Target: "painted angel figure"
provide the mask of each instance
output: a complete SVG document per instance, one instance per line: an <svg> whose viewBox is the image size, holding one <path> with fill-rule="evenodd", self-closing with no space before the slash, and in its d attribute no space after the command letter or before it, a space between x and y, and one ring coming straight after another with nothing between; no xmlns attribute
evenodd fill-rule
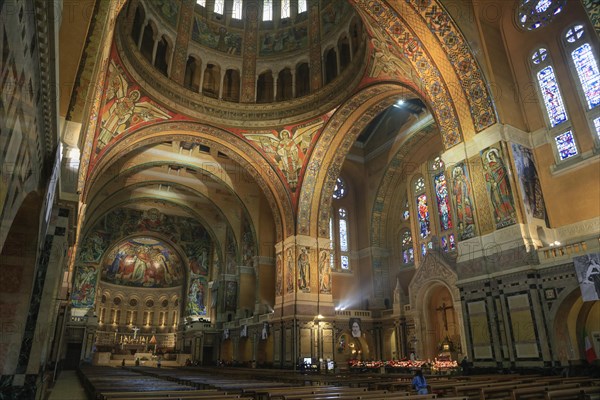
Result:
<svg viewBox="0 0 600 400"><path fill-rule="evenodd" d="M112 60L109 66L109 82L105 104L101 119L100 133L97 140L97 151L101 150L114 137L121 133L130 126L130 121L137 117L143 121L148 121L160 119L169 119L170 115L155 105L146 100L140 102L141 94L137 89L129 90L129 84L115 63Z"/></svg>
<svg viewBox="0 0 600 400"><path fill-rule="evenodd" d="M299 173L313 136L324 123L320 119L318 122L296 128L293 134L287 129L282 130L277 137L274 133L261 133L244 135L245 137L256 144L271 156L285 176L291 189L295 191L299 178Z"/></svg>

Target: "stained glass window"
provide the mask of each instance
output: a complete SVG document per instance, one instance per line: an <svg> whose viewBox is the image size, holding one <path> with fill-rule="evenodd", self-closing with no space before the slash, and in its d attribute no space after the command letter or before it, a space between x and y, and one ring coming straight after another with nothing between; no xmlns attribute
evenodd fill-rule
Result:
<svg viewBox="0 0 600 400"><path fill-rule="evenodd" d="M583 37L584 33L583 25L577 25L568 30L565 36L566 40L570 43L574 43Z"/></svg>
<svg viewBox="0 0 600 400"><path fill-rule="evenodd" d="M568 131L555 137L557 148L559 154L560 160L564 160L568 158L572 157L578 154L577 148L575 142L573 135L571 131Z"/></svg>
<svg viewBox="0 0 600 400"><path fill-rule="evenodd" d="M409 207L408 199L407 199L404 204L404 210L402 214L402 216L404 220L408 220L410 218L410 214Z"/></svg>
<svg viewBox="0 0 600 400"><path fill-rule="evenodd" d="M403 258L404 264L414 263L414 253L412 245L412 236L410 232L411 231L405 231L402 235L402 248Z"/></svg>
<svg viewBox="0 0 600 400"><path fill-rule="evenodd" d="M448 242L446 237L444 235L441 239L441 247L443 251L447 252L448 250Z"/></svg>
<svg viewBox="0 0 600 400"><path fill-rule="evenodd" d="M421 252L422 256L425 256L427 252L427 248L425 243L422 243L421 246Z"/></svg>
<svg viewBox="0 0 600 400"><path fill-rule="evenodd" d="M597 63L589 43L584 43L571 53L574 64L585 96L588 104L588 108L594 108L600 104L600 74Z"/></svg>
<svg viewBox="0 0 600 400"><path fill-rule="evenodd" d="M263 0L263 13L262 20L265 21L270 21L272 20L273 6L273 0Z"/></svg>
<svg viewBox="0 0 600 400"><path fill-rule="evenodd" d="M234 19L241 20L242 18L242 0L233 0L232 9L232 18Z"/></svg>
<svg viewBox="0 0 600 400"><path fill-rule="evenodd" d="M225 14L224 13L224 0L215 0L214 5L214 13L221 15Z"/></svg>
<svg viewBox="0 0 600 400"><path fill-rule="evenodd" d="M343 198L346 194L346 186L345 181L341 178L337 178L336 183L334 187L333 198L335 199L339 199Z"/></svg>
<svg viewBox="0 0 600 400"><path fill-rule="evenodd" d="M517 18L522 28L529 30L534 30L545 26L551 22L553 18L561 12L567 0L521 0L520 4L517 10Z"/></svg>
<svg viewBox="0 0 600 400"><path fill-rule="evenodd" d="M291 8L290 4L290 0L281 0L281 19L290 18L291 14L291 12L290 8Z"/></svg>
<svg viewBox="0 0 600 400"><path fill-rule="evenodd" d="M542 62L546 60L548 53L547 55L547 50L544 48L540 48L533 54L532 58L533 64L538 65Z"/></svg>
<svg viewBox="0 0 600 400"><path fill-rule="evenodd" d="M342 255L340 260L341 262L341 268L344 270L348 270L349 268L349 257L344 255Z"/></svg>
<svg viewBox="0 0 600 400"><path fill-rule="evenodd" d="M302 13L307 11L307 0L298 0L298 13Z"/></svg>
<svg viewBox="0 0 600 400"><path fill-rule="evenodd" d="M448 238L449 238L449 242L450 250L455 250L456 248L455 238L454 234L450 234Z"/></svg>
<svg viewBox="0 0 600 400"><path fill-rule="evenodd" d="M440 219L440 224L442 231L444 231L453 228L452 220L450 212L450 202L447 188L447 184L444 172L442 172L434 177L434 185L436 197L437 197L438 211Z"/></svg>
<svg viewBox="0 0 600 400"><path fill-rule="evenodd" d="M567 120L567 116L566 112L553 69L550 65L537 72L537 77L540 87L549 119L552 127L553 127Z"/></svg>
<svg viewBox="0 0 600 400"><path fill-rule="evenodd" d="M206 5L206 0L196 0L196 4L201 5L199 6L205 7Z"/></svg>
<svg viewBox="0 0 600 400"><path fill-rule="evenodd" d="M422 238L426 238L430 233L430 222L428 209L427 202L427 198L426 194L422 194L417 197L418 220L419 224L420 234Z"/></svg>
<svg viewBox="0 0 600 400"><path fill-rule="evenodd" d="M347 231L346 210L343 208L339 208L339 237L340 251L344 252L348 251L348 242Z"/></svg>
<svg viewBox="0 0 600 400"><path fill-rule="evenodd" d="M442 169L444 167L444 163L441 158L441 157L437 156L433 161L431 167L432 165L432 170L435 171Z"/></svg>
<svg viewBox="0 0 600 400"><path fill-rule="evenodd" d="M415 193L418 193L422 191L425 187L425 183L424 178L421 177L416 180L414 186Z"/></svg>
<svg viewBox="0 0 600 400"><path fill-rule="evenodd" d="M600 117L594 119L594 124L596 131L597 134L599 139L600 139Z"/></svg>

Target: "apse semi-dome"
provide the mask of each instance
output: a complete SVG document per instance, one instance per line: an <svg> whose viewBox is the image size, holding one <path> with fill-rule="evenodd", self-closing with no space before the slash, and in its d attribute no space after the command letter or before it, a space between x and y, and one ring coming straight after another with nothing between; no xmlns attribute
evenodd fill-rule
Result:
<svg viewBox="0 0 600 400"><path fill-rule="evenodd" d="M108 283L134 287L157 288L165 288L181 286L185 278L182 260L172 247L160 240L149 237L136 237L124 240L111 248L103 258L101 274L101 280Z"/></svg>

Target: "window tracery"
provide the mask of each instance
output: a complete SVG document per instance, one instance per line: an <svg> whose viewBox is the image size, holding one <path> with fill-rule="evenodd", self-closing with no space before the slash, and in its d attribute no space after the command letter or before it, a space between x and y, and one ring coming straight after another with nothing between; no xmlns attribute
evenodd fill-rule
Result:
<svg viewBox="0 0 600 400"><path fill-rule="evenodd" d="M517 9L517 18L520 25L523 28L530 31L546 26L563 10L567 0L521 0L518 8Z"/></svg>

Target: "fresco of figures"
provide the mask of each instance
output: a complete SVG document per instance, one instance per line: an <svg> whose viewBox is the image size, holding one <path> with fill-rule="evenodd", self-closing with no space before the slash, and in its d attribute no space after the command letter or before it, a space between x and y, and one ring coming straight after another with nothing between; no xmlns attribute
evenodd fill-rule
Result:
<svg viewBox="0 0 600 400"><path fill-rule="evenodd" d="M73 308L85 308L92 307L94 302L95 296L97 277L96 269L92 266L78 266L76 269L72 293L71 296L71 301Z"/></svg>
<svg viewBox="0 0 600 400"><path fill-rule="evenodd" d="M101 279L106 282L121 285L137 287L162 288L180 286L185 278L180 257L168 245L156 239L148 237L136 237L122 242L107 253L102 264Z"/></svg>
<svg viewBox="0 0 600 400"><path fill-rule="evenodd" d="M535 165L534 156L532 150L513 142L512 147L518 179L521 186L525 208L528 214L535 218L546 220L546 210L540 182L537 170Z"/></svg>
<svg viewBox="0 0 600 400"><path fill-rule="evenodd" d="M206 278L192 273L192 276L188 292L187 311L187 316L207 316L206 299L206 293L207 283Z"/></svg>
<svg viewBox="0 0 600 400"><path fill-rule="evenodd" d="M517 223L516 209L514 205L508 171L504 159L502 147L499 144L489 147L480 152L483 163L483 170L487 188L490 198L497 230Z"/></svg>

